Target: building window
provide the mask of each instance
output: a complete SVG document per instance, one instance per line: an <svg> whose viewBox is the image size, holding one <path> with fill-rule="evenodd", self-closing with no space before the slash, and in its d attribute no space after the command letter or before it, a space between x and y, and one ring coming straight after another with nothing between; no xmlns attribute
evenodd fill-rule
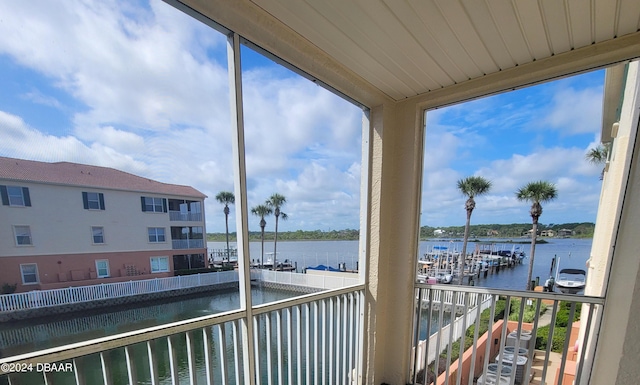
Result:
<svg viewBox="0 0 640 385"><path fill-rule="evenodd" d="M157 227L152 227L148 228L148 236L149 242L153 243L164 242L166 241L165 236L165 228Z"/></svg>
<svg viewBox="0 0 640 385"><path fill-rule="evenodd" d="M35 284L39 283L38 275L37 264L22 264L20 265L22 280L23 284L27 285L30 284Z"/></svg>
<svg viewBox="0 0 640 385"><path fill-rule="evenodd" d="M153 273L168 272L169 270L168 257L164 256L166 257L152 257L150 258L151 268L151 273Z"/></svg>
<svg viewBox="0 0 640 385"><path fill-rule="evenodd" d="M109 271L109 261L107 260L97 260L95 261L96 265L96 269L98 278L105 278L110 276Z"/></svg>
<svg viewBox="0 0 640 385"><path fill-rule="evenodd" d="M165 198L145 197L141 197L142 212L159 212L157 213L167 212L167 201Z"/></svg>
<svg viewBox="0 0 640 385"><path fill-rule="evenodd" d="M29 193L29 189L25 187L13 186L6 186L2 185L0 188L0 193L2 200L2 204L6 206L15 206L20 207L31 206L30 196Z"/></svg>
<svg viewBox="0 0 640 385"><path fill-rule="evenodd" d="M103 244L104 242L104 228L102 227L94 226L90 229L92 229L92 235L93 243L96 244Z"/></svg>
<svg viewBox="0 0 640 385"><path fill-rule="evenodd" d="M14 226L14 229L16 245L21 246L32 245L32 239L31 235L30 228L29 226Z"/></svg>
<svg viewBox="0 0 640 385"><path fill-rule="evenodd" d="M105 210L104 193L86 192L82 192L83 202L84 209L95 210Z"/></svg>

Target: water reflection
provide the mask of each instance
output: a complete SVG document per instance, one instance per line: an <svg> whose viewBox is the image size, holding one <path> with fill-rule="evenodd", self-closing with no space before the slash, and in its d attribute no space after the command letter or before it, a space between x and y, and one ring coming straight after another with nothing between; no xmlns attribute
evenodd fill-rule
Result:
<svg viewBox="0 0 640 385"><path fill-rule="evenodd" d="M56 315L51 317L0 324L0 350L3 356L10 356L116 334L187 319L237 309L241 306L237 288L194 296L181 297L170 300L165 299L141 304L130 304L118 307L63 315ZM251 293L256 303L264 303L292 297L300 294L294 292L263 288L254 288Z"/></svg>

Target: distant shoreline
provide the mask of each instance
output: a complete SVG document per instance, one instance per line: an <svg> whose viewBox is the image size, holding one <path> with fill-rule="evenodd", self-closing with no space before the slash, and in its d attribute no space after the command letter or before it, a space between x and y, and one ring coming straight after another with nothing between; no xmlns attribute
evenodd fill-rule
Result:
<svg viewBox="0 0 640 385"><path fill-rule="evenodd" d="M532 223L515 223L511 224L490 224L470 225L470 242L489 242L494 239L498 242L504 243L523 244L530 243L530 238L525 235L531 230ZM356 229L344 229L340 230L299 230L278 232L278 242L297 241L345 240L355 241L359 239L360 231ZM419 241L439 241L443 240L461 242L464 234L464 226L437 227L421 226L419 230ZM584 239L593 238L595 224L590 222L577 223L552 224L548 225L539 224L538 230L542 235L544 230L556 234L569 231L573 234L567 238ZM207 241L226 242L226 233L207 233ZM249 231L249 241L261 241L261 231ZM272 231L264 231L264 241L273 242L276 234ZM542 237L538 236L538 243L547 242L554 239L565 239L558 237ZM237 242L236 232L229 232L229 241ZM485 234L493 234L490 236L481 236Z"/></svg>

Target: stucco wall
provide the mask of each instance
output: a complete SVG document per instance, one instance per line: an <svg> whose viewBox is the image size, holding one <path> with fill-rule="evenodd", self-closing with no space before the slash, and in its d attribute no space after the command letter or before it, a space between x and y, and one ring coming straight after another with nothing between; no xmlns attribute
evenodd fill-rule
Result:
<svg viewBox="0 0 640 385"><path fill-rule="evenodd" d="M3 228L0 232L0 257L73 253L91 253L142 250L160 250L171 248L170 227L184 225L185 222L169 221L169 213L158 213L142 212L140 196L151 196L163 198L185 198L145 193L30 183L0 180L0 184L17 185L29 188L32 207L20 207L0 206L0 214ZM88 210L83 207L82 192L96 192L104 194L105 210ZM30 225L33 246L16 246L12 228L13 225ZM166 242L152 243L148 242L148 227L165 227ZM91 226L104 227L104 244L93 244ZM199 222L188 222L189 226L204 226L204 220Z"/></svg>

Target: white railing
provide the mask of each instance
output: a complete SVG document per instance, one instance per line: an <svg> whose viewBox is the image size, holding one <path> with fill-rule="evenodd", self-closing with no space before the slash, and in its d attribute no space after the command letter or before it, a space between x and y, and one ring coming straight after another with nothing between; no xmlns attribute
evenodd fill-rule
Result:
<svg viewBox="0 0 640 385"><path fill-rule="evenodd" d="M490 298L490 295L477 293L468 293L468 296L455 295L453 291L446 291L443 290L439 291L434 291L432 296L428 297L422 298L423 307L427 306L431 303L448 306L452 306L455 300L455 305L459 307L468 306L474 308L478 303L478 301L483 302ZM466 300L468 303L464 304Z"/></svg>
<svg viewBox="0 0 640 385"><path fill-rule="evenodd" d="M315 288L325 290L335 289L348 286L357 285L359 281L355 273L353 278L349 277L308 274L304 274L292 272L275 271L263 269L251 269L251 276L252 280L287 285Z"/></svg>
<svg viewBox="0 0 640 385"><path fill-rule="evenodd" d="M174 250L183 249L193 249L204 248L204 241L201 239L179 239L177 240L172 240L172 247Z"/></svg>
<svg viewBox="0 0 640 385"><path fill-rule="evenodd" d="M6 312L64 305L109 299L181 289L233 282L238 282L238 273L234 270L224 272L218 272L141 280L64 288L60 289L39 290L23 293L0 295L0 312Z"/></svg>
<svg viewBox="0 0 640 385"><path fill-rule="evenodd" d="M478 382L507 384L552 383L557 373L564 373L569 361L575 360L576 373L575 384L579 383L584 364L581 358L594 353L585 349L593 346L588 339L590 329L594 326L595 312L601 312L604 305L604 298L537 292L510 291L459 286L416 284L416 311L414 321L414 335L411 359L410 377L415 384L428 384L435 378L434 384L471 384L479 378ZM574 344L571 339L574 316L580 314L579 306L583 306L582 315L587 317L578 321L585 331L583 339ZM438 305L437 298L449 298L455 305L449 306L424 306L424 303ZM480 306L471 306L474 297L482 298ZM500 382L492 375L496 372L504 374ZM517 349L516 369L512 371L515 349ZM463 357L465 362L461 363L456 357ZM468 345L454 342L468 341ZM523 318L532 318L524 323ZM562 385L562 379L555 385Z"/></svg>
<svg viewBox="0 0 640 385"><path fill-rule="evenodd" d="M179 211L169 211L170 221L194 221L201 222L203 217L202 218L202 213L193 212L189 212L183 213Z"/></svg>
<svg viewBox="0 0 640 385"><path fill-rule="evenodd" d="M360 285L318 293L253 307L249 319L247 311L239 310L206 316L16 356L0 358L0 382L35 384L57 383L61 375L74 384L105 383L139 383L242 384L253 378L256 384L309 384L313 383L332 384L351 384L352 378L361 376L357 362L362 353L359 349L362 332L360 318L363 308L364 286ZM37 370L42 363L56 364L57 371ZM35 369L30 373L19 372L10 368L28 368L30 364ZM253 333L246 338L242 337L251 324ZM254 349L248 349L248 337L254 342Z"/></svg>

